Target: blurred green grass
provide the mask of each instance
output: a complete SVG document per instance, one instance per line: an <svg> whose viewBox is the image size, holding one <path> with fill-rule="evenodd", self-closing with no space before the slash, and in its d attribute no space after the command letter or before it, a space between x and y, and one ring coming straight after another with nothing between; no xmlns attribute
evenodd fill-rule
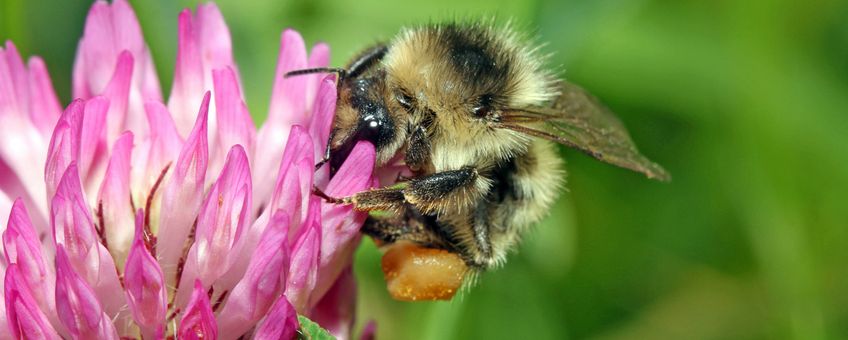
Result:
<svg viewBox="0 0 848 340"><path fill-rule="evenodd" d="M267 108L280 30L290 26L300 31L310 43L326 40L333 49L333 64L340 65L358 48L393 35L402 25L460 17L497 16L500 20L514 19L522 29L548 43L544 50L555 53L551 66L565 70L563 76L590 89L623 118L642 151L671 171L675 180L667 184L652 182L570 151L563 151L569 170L568 187L549 218L537 228L504 268L484 274L476 288L450 303L411 303L392 302L385 291L379 267L379 251L367 240L357 255L357 273L360 280L359 323L376 318L380 339L498 338L695 339L745 339L754 338L803 339L848 338L848 72L848 2L824 0L802 2L782 0L730 1L591 0L381 2L377 1L222 1L217 2L229 24L250 110L259 121ZM13 39L24 54L44 56L61 98L67 103L74 52L89 2L1 0L0 39ZM173 71L178 11L196 1L133 1L167 95Z"/></svg>

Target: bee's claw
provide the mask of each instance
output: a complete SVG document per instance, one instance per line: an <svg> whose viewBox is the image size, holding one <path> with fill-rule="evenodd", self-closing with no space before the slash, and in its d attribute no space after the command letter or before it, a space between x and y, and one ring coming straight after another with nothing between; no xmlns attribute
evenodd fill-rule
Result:
<svg viewBox="0 0 848 340"><path fill-rule="evenodd" d="M351 204L350 198L339 198L330 196L325 193L320 189L317 187L313 186L313 188L312 193L317 196L323 199L327 202L333 204Z"/></svg>
<svg viewBox="0 0 848 340"><path fill-rule="evenodd" d="M314 170L317 171L325 164L330 160L328 159L330 158L327 157L323 158L316 163L315 166Z"/></svg>

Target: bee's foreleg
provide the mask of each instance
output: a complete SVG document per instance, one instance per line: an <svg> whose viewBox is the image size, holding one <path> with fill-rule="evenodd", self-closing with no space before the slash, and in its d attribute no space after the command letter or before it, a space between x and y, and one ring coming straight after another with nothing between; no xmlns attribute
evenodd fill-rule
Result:
<svg viewBox="0 0 848 340"><path fill-rule="evenodd" d="M480 196L488 189L489 181L478 176L476 168L466 167L458 170L445 171L409 180L405 187L394 187L382 188L361 192L349 197L338 199L333 203L352 204L357 210L364 211L384 210L398 212L404 211L404 205L409 204L426 214L437 214L449 208L460 209L464 206L473 204L475 198Z"/></svg>
<svg viewBox="0 0 848 340"><path fill-rule="evenodd" d="M325 164L329 162L330 160L332 141L337 131L336 129L332 129L330 133L327 144L326 143L325 149L323 153L322 159L319 160L316 164L314 169L317 171L319 169Z"/></svg>
<svg viewBox="0 0 848 340"><path fill-rule="evenodd" d="M381 188L360 192L352 196L341 199L343 204L353 204L355 209L361 211L383 211L402 212L405 201L403 188L388 187L386 188Z"/></svg>
<svg viewBox="0 0 848 340"><path fill-rule="evenodd" d="M488 191L491 182L486 178L479 176L477 168L465 167L460 169L440 172L410 180L408 185L403 192L406 201L425 214L434 214L438 215L444 211L470 209L476 200Z"/></svg>

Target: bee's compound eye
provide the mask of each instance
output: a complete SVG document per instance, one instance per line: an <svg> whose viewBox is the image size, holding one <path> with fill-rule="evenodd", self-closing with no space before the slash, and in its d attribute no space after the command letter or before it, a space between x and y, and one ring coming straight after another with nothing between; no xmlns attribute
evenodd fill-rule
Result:
<svg viewBox="0 0 848 340"><path fill-rule="evenodd" d="M492 112L493 96L490 94L485 94L479 98L477 104L472 107L472 111L473 115L477 118L486 118Z"/></svg>
<svg viewBox="0 0 848 340"><path fill-rule="evenodd" d="M414 98L409 95L408 95L405 91L401 90L396 92L395 96L397 101L402 107L408 111L412 110L412 109L414 105Z"/></svg>

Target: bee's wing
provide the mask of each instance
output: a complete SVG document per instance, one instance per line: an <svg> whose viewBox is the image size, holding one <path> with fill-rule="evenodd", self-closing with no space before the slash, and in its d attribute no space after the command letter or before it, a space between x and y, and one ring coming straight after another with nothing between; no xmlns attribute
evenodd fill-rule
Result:
<svg viewBox="0 0 848 340"><path fill-rule="evenodd" d="M579 150L599 160L644 174L648 177L666 181L670 179L670 175L659 165L640 154L621 121L592 95L577 85L563 81L560 89L561 94L550 107L521 110L506 110L501 120L501 127L560 143Z"/></svg>

